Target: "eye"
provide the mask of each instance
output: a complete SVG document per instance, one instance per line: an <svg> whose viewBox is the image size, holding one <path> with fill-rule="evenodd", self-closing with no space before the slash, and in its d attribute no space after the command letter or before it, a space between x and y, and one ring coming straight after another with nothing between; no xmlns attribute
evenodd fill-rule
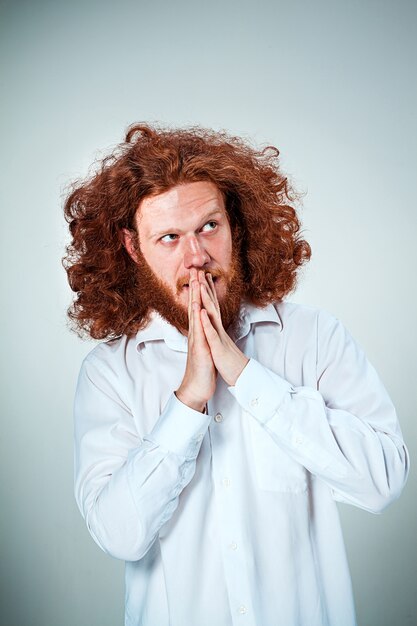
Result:
<svg viewBox="0 0 417 626"><path fill-rule="evenodd" d="M178 236L178 235L171 233L169 234L167 234L160 238L160 241L167 242L169 243L170 242L174 241Z"/></svg>
<svg viewBox="0 0 417 626"><path fill-rule="evenodd" d="M209 221L203 226L201 230L207 232L214 231L217 226L217 222L215 221Z"/></svg>

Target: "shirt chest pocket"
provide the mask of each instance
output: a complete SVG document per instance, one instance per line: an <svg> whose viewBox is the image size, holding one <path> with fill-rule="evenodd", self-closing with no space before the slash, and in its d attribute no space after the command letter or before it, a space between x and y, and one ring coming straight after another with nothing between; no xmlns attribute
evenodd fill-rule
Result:
<svg viewBox="0 0 417 626"><path fill-rule="evenodd" d="M295 461L275 442L264 428L252 417L248 416L250 419L250 429L251 443L253 454L253 459L257 483L260 489L278 492L303 493L307 490L307 470L300 464Z"/></svg>

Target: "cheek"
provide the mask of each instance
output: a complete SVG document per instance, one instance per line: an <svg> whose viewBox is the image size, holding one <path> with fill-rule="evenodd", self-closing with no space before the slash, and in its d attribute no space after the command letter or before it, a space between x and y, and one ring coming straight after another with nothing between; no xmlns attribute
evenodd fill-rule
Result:
<svg viewBox="0 0 417 626"><path fill-rule="evenodd" d="M225 238L217 245L217 256L223 268L226 269L231 265L232 255L232 243L230 238Z"/></svg>
<svg viewBox="0 0 417 626"><path fill-rule="evenodd" d="M158 276L173 293L176 294L177 287L177 283L178 279L184 277L184 272L181 273L181 265L180 265L172 259L168 260L164 260L162 264L158 266Z"/></svg>
<svg viewBox="0 0 417 626"><path fill-rule="evenodd" d="M165 255L161 254L156 247L150 248L144 247L140 249L145 260L155 275L165 283L171 283L172 280L173 270L172 264L167 262Z"/></svg>

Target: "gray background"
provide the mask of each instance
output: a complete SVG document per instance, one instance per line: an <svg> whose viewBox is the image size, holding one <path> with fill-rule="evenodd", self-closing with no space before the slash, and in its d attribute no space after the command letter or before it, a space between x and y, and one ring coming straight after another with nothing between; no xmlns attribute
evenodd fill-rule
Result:
<svg viewBox="0 0 417 626"><path fill-rule="evenodd" d="M394 400L413 459L416 447L416 279L416 3L405 1L186 2L150 1L59 1L1 2L0 58L2 67L1 162L2 375L1 464L1 622L10 626L115 626L123 623L124 564L102 553L89 536L73 498L72 399L81 359L95 344L81 341L67 330L65 311L72 297L59 261L68 238L62 215L62 195L67 181L86 174L90 163L120 141L127 126L135 121L156 121L176 125L198 123L245 136L258 144L273 143L281 149L282 165L298 188L306 192L301 216L314 253L292 300L322 306L338 316L367 351ZM403 496L380 516L340 504L360 626L399 626L416 624L416 479L413 470Z"/></svg>

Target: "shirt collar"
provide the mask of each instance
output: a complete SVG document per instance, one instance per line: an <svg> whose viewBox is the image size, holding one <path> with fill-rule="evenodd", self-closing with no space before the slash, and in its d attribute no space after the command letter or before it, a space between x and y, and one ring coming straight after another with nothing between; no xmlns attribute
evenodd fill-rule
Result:
<svg viewBox="0 0 417 626"><path fill-rule="evenodd" d="M170 324L156 311L152 311L149 322L145 328L138 331L135 340L136 350L140 353L146 342L163 340L171 349L183 352L187 352L188 344L188 338L179 332L175 327ZM269 304L262 308L246 302L242 302L238 317L232 328L232 335L235 342L244 337L249 333L252 324L267 322L277 323L282 330L282 322L277 310L273 304Z"/></svg>
<svg viewBox="0 0 417 626"><path fill-rule="evenodd" d="M250 332L251 326L252 324L273 322L277 324L282 330L282 321L276 308L272 303L269 304L264 307L259 307L247 302L243 302L241 306L239 315L237 320L233 326L232 332L235 342L244 337Z"/></svg>
<svg viewBox="0 0 417 626"><path fill-rule="evenodd" d="M140 353L146 342L163 340L172 349L183 352L187 352L188 338L182 334L173 326L169 323L156 311L152 311L147 326L143 329L139 330L136 335L135 342L137 351Z"/></svg>

